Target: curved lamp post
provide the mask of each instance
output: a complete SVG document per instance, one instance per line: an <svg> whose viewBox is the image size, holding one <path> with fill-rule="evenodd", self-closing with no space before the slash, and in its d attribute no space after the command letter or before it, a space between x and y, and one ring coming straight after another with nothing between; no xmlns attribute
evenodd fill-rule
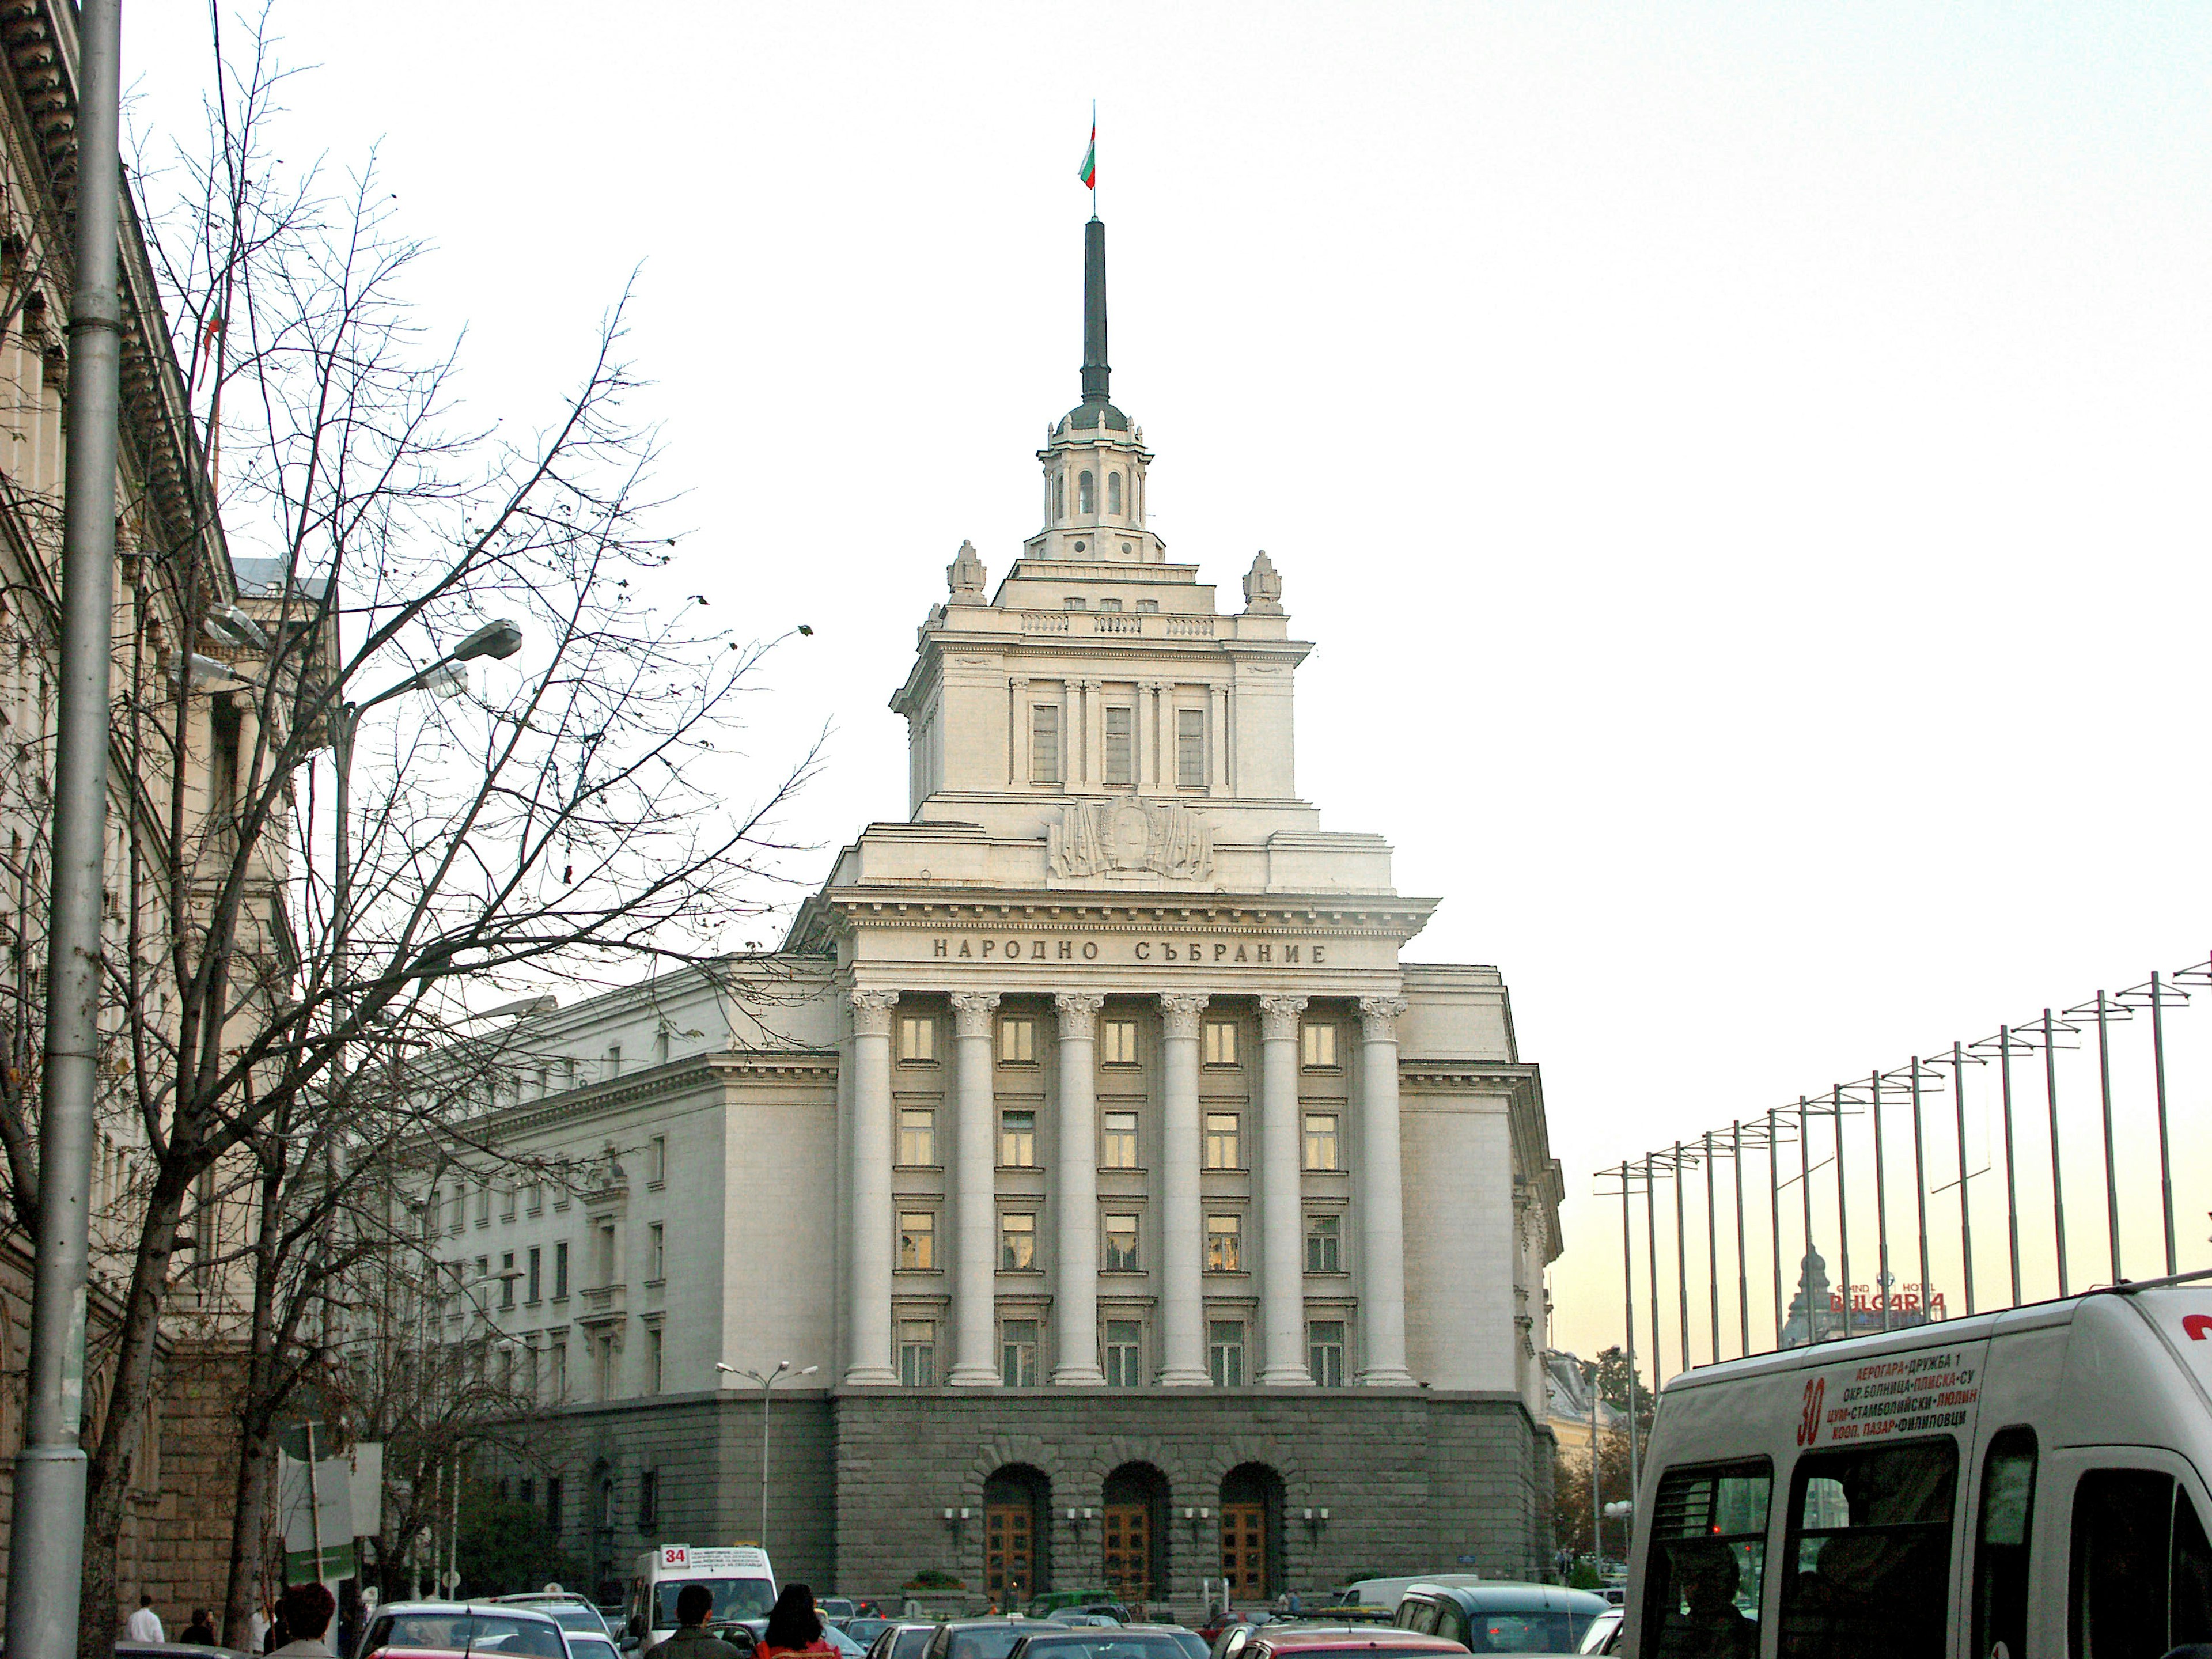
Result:
<svg viewBox="0 0 2212 1659"><path fill-rule="evenodd" d="M769 1464L769 1402L774 1385L787 1377L802 1377L817 1374L820 1366L812 1364L793 1371L791 1359L780 1360L772 1371L765 1375L751 1370L734 1367L717 1361L716 1371L747 1378L763 1389L763 1412L760 1540L762 1548L766 1549Z"/></svg>

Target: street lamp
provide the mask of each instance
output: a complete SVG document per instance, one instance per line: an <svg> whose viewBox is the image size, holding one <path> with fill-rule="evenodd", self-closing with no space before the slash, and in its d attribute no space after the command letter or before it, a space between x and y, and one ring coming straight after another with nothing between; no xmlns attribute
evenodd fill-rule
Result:
<svg viewBox="0 0 2212 1659"><path fill-rule="evenodd" d="M774 1385L787 1376L800 1377L815 1375L820 1368L813 1364L793 1372L791 1359L781 1360L771 1372L767 1375L717 1362L717 1371L748 1378L763 1388L763 1414L760 1542L764 1550L768 1529L768 1502L769 1472L769 1401Z"/></svg>

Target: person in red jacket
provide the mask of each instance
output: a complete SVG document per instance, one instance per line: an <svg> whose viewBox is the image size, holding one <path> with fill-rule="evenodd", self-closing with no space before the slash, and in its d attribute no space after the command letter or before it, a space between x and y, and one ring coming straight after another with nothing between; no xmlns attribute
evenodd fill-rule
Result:
<svg viewBox="0 0 2212 1659"><path fill-rule="evenodd" d="M794 1583L786 1584L770 1613L763 1637L754 1650L754 1659L776 1659L786 1654L833 1654L837 1651L824 1636L813 1592L807 1585Z"/></svg>

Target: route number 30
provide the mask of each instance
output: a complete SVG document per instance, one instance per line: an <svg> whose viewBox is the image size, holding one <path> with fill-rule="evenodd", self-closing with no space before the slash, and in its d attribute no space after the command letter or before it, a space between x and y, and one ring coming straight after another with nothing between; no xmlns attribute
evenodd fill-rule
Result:
<svg viewBox="0 0 2212 1659"><path fill-rule="evenodd" d="M1825 1378L1815 1378L1807 1381L1804 1389L1802 1412L1796 1435L1796 1444L1802 1448L1816 1443L1820 1423L1825 1395Z"/></svg>

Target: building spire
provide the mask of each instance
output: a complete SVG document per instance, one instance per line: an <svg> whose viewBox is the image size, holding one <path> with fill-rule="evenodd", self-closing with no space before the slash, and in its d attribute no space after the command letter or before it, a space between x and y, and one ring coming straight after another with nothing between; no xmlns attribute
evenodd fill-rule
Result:
<svg viewBox="0 0 2212 1659"><path fill-rule="evenodd" d="M1086 404L1106 404L1109 400L1109 367L1108 362L1104 227L1095 213L1085 226L1084 361L1081 374L1082 401Z"/></svg>

